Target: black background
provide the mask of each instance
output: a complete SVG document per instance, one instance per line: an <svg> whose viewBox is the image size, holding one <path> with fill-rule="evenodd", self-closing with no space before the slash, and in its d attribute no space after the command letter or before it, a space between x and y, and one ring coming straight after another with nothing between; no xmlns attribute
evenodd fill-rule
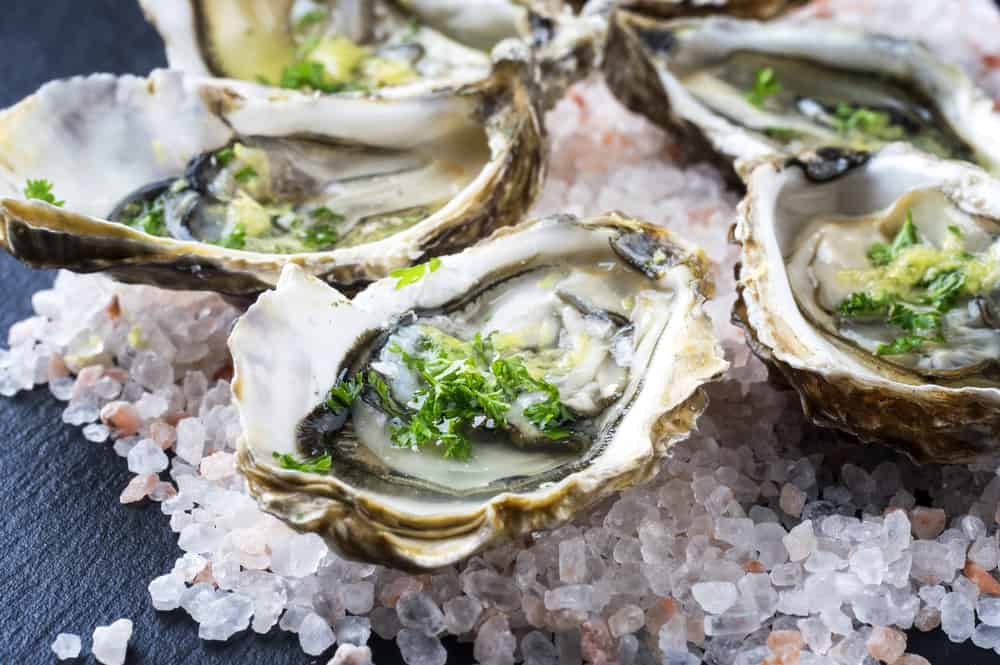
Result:
<svg viewBox="0 0 1000 665"><path fill-rule="evenodd" d="M93 628L129 616L135 625L127 662L160 665L220 664L271 665L326 663L333 651L320 658L307 657L299 650L296 636L273 629L267 637L249 633L224 644L202 642L197 637L197 625L181 611L158 613L150 605L146 586L152 578L169 571L179 553L175 538L157 505L126 507L117 500L129 477L124 461L106 444L87 443L77 429L61 423L62 406L44 388L9 399L0 399L0 665L24 665L56 662L48 646L60 631L81 634L87 654ZM14 103L50 79L94 72L143 74L164 63L161 42L142 17L135 0L45 0L30 3L5 1L0 14L0 108ZM0 255L0 332L31 313L30 294L51 284L53 273L29 270L4 254ZM927 635L912 631L910 647L937 665L966 665L1000 663L1000 657L977 648L950 644L939 630ZM375 660L380 665L401 662L392 645L375 641ZM465 665L473 661L469 645L451 645L449 663ZM75 662L96 662L88 655Z"/></svg>

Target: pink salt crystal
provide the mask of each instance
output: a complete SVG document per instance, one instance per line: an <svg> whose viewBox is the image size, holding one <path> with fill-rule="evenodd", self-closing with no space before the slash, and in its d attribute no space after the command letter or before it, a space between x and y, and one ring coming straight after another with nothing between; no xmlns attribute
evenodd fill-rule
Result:
<svg viewBox="0 0 1000 665"><path fill-rule="evenodd" d="M755 559L751 559L743 564L743 570L748 573L762 573L766 572L766 568L760 561Z"/></svg>
<svg viewBox="0 0 1000 665"><path fill-rule="evenodd" d="M49 355L48 366L48 378L50 381L68 376L69 370L62 356L56 352Z"/></svg>
<svg viewBox="0 0 1000 665"><path fill-rule="evenodd" d="M800 516L807 498L806 494L798 487L787 482L782 488L779 501L779 505L783 512L791 516L796 517Z"/></svg>
<svg viewBox="0 0 1000 665"><path fill-rule="evenodd" d="M142 421L136 409L131 403L122 401L117 401L106 404L101 410L100 416L102 421L105 425L115 428L119 436L129 436L137 433L141 427Z"/></svg>
<svg viewBox="0 0 1000 665"><path fill-rule="evenodd" d="M926 658L916 654L904 654L891 665L932 665Z"/></svg>
<svg viewBox="0 0 1000 665"><path fill-rule="evenodd" d="M617 654L614 641L605 621L599 618L594 618L583 623L581 627L581 649L584 661L596 665L608 665L614 662Z"/></svg>
<svg viewBox="0 0 1000 665"><path fill-rule="evenodd" d="M904 653L907 645L907 638L903 632L891 627L875 626L867 642L868 653L874 658L888 665L895 663Z"/></svg>
<svg viewBox="0 0 1000 665"><path fill-rule="evenodd" d="M77 397L84 393L84 389L94 385L97 381L104 373L104 369L102 365L90 365L81 369L78 373L73 387L72 396Z"/></svg>
<svg viewBox="0 0 1000 665"><path fill-rule="evenodd" d="M149 424L148 431L148 435L160 448L165 450L171 448L176 440L176 429L162 420L158 419Z"/></svg>
<svg viewBox="0 0 1000 665"><path fill-rule="evenodd" d="M761 665L797 665L800 660L800 656L804 641L799 630L775 630L768 635L767 646L773 654L763 661Z"/></svg>
<svg viewBox="0 0 1000 665"><path fill-rule="evenodd" d="M394 580L384 587L379 595L379 600L385 607L394 608L402 595L409 592L423 591L424 586L418 578L409 576L403 576Z"/></svg>
<svg viewBox="0 0 1000 665"><path fill-rule="evenodd" d="M218 480L226 477L235 474L235 457L232 453L217 452L202 458L200 466L200 472L202 476L209 480Z"/></svg>
<svg viewBox="0 0 1000 665"><path fill-rule="evenodd" d="M104 370L104 376L108 377L121 384L125 384L129 378L129 373L125 370L116 367L112 367Z"/></svg>
<svg viewBox="0 0 1000 665"><path fill-rule="evenodd" d="M652 607L646 610L646 628L650 635L658 635L661 627L668 622L677 614L678 610L676 602L670 597L659 598Z"/></svg>
<svg viewBox="0 0 1000 665"><path fill-rule="evenodd" d="M946 515L944 510L939 508L935 509L917 506L910 511L910 518L913 534L919 539L928 540L936 538L943 531L946 521Z"/></svg>
<svg viewBox="0 0 1000 665"><path fill-rule="evenodd" d="M158 478L156 474L142 474L132 478L120 495L120 503L125 504L140 501L148 495L157 483Z"/></svg>
<svg viewBox="0 0 1000 665"><path fill-rule="evenodd" d="M157 502L161 502L177 495L177 489L169 482L162 481L157 483L150 492L150 499Z"/></svg>
<svg viewBox="0 0 1000 665"><path fill-rule="evenodd" d="M201 570L195 576L192 583L195 584L203 582L215 586L219 586L213 575L212 568L212 562L210 559Z"/></svg>
<svg viewBox="0 0 1000 665"><path fill-rule="evenodd" d="M918 612L914 620L914 626L922 632L928 632L939 627L941 622L940 611L935 608L924 606Z"/></svg>
<svg viewBox="0 0 1000 665"><path fill-rule="evenodd" d="M967 578L976 584L980 592L992 595L1000 595L1000 582L981 566L968 559L963 571Z"/></svg>

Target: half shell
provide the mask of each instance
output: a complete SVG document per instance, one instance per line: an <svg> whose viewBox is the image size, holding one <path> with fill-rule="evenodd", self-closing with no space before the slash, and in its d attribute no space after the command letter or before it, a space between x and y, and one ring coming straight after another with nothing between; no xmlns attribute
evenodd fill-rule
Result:
<svg viewBox="0 0 1000 665"><path fill-rule="evenodd" d="M799 393L806 412L815 422L851 433L866 441L881 441L898 447L920 461L957 462L996 452L1000 439L1000 387L995 369L997 322L976 322L983 355L994 356L961 371L941 371L907 356L880 355L852 337L832 333L813 301L827 285L818 271L812 278L790 277L801 268L790 268L807 233L816 228L817 220L831 219L833 224L858 224L857 220L890 218L903 212L899 208L912 206L914 215L920 215L921 197L940 202L928 223L949 224L946 214L992 230L994 243L1000 222L1000 183L975 166L929 157L898 143L867 159L845 160L835 173L821 163L771 160L757 165L745 174L749 194L740 205L735 237L742 247L735 318L745 329L747 339L754 352L785 378ZM817 261L826 261L831 249L810 250ZM829 279L850 280L853 273L839 272ZM836 245L852 241L849 236L837 236ZM943 234L960 232L950 227Z"/></svg>
<svg viewBox="0 0 1000 665"><path fill-rule="evenodd" d="M734 159L756 159L775 154L793 155L827 146L869 151L896 140L911 141L929 151L977 163L992 172L1000 172L1000 117L993 110L993 101L956 67L939 61L930 50L917 42L821 23L792 24L783 22L764 23L724 18L662 20L619 9L611 16L604 68L611 89L627 106L678 134L690 159L719 159L726 169ZM762 77L758 94L754 94L757 77Z"/></svg>
<svg viewBox="0 0 1000 665"><path fill-rule="evenodd" d="M237 324L230 339L236 374L233 385L244 428L238 463L260 505L300 530L315 531L348 556L408 568L429 569L449 564L498 541L557 524L599 498L650 477L673 442L686 438L707 403L700 386L720 376L728 367L702 306L711 290L702 253L666 231L615 214L584 221L561 216L500 231L491 239L457 255L443 257L437 270L402 288L393 280L379 281L350 300L294 267L285 268L276 291L265 293ZM434 447L417 450L382 446L380 437L360 435L369 420L357 420L369 412L368 396L356 402L345 429L324 429L326 391L365 358L378 357L378 348L396 353L384 338L411 320L458 320L483 308L501 307L505 314L491 319L530 317L555 303L555 275L574 276L599 291L609 284L634 284L608 306L623 311L606 317L595 314L594 323L608 326L612 318L626 327L632 355L626 382L593 422L584 446L525 448L496 440L477 443L468 461L445 458ZM332 466L328 474L285 469L274 457L310 455L316 431L323 431ZM608 278L592 281L585 273L596 270ZM503 324L490 330L511 332Z"/></svg>
<svg viewBox="0 0 1000 665"><path fill-rule="evenodd" d="M275 284L283 266L291 262L341 288L353 290L427 256L456 251L477 241L499 226L516 222L536 198L543 175L543 137L525 60L500 60L489 78L472 85L415 94L398 91L374 97L317 96L231 81L191 77L172 70L156 71L148 79L102 75L51 82L0 116L0 245L31 266L66 268L81 272L106 271L122 281L147 283L167 288L212 290L231 296L250 297ZM146 234L142 230L106 220L115 208L152 184L185 176L187 163L246 137L256 140L305 142L319 151L327 180L307 179L324 193L369 184L378 192L368 198L374 204L397 194L393 169L358 174L359 155L371 154L376 167L386 155L423 164L444 179L443 202L394 233L327 251L285 254L239 251L214 244ZM19 197L28 179L50 179L63 208Z"/></svg>

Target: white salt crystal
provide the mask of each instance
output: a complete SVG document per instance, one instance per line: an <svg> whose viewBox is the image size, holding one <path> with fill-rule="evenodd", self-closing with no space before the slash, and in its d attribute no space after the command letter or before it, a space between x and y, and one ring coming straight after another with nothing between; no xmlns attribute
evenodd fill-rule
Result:
<svg viewBox="0 0 1000 665"><path fill-rule="evenodd" d="M178 545L183 551L201 554L206 554L214 552L221 542L223 534L220 530L209 524L195 523L187 526L181 531L178 541Z"/></svg>
<svg viewBox="0 0 1000 665"><path fill-rule="evenodd" d="M793 562L789 562L777 566L771 571L770 575L772 583L776 586L796 586L802 579L803 574L801 564Z"/></svg>
<svg viewBox="0 0 1000 665"><path fill-rule="evenodd" d="M395 639L400 629L399 621L394 609L386 607L375 607L369 616L371 623L372 630L381 638L387 640ZM413 631L407 631L414 634L421 635Z"/></svg>
<svg viewBox="0 0 1000 665"><path fill-rule="evenodd" d="M691 589L694 598L703 610L711 614L721 614L734 605L739 595L736 586L730 582L702 582L693 585Z"/></svg>
<svg viewBox="0 0 1000 665"><path fill-rule="evenodd" d="M865 584L877 585L881 584L886 571L886 567L882 549L875 546L860 546L850 555L849 562L851 571Z"/></svg>
<svg viewBox="0 0 1000 665"><path fill-rule="evenodd" d="M790 560L794 562L801 561L807 558L816 548L817 543L811 520L806 520L798 525L789 532L782 540L789 554Z"/></svg>
<svg viewBox="0 0 1000 665"><path fill-rule="evenodd" d="M123 665L126 655L127 646L132 634L133 626L132 621L128 619L120 619L107 626L99 626L93 631L92 642L92 652L97 661L105 665Z"/></svg>
<svg viewBox="0 0 1000 665"><path fill-rule="evenodd" d="M106 441L110 434L110 429L106 426L100 423L91 423L83 427L82 432L85 439L92 442L99 443Z"/></svg>
<svg viewBox="0 0 1000 665"><path fill-rule="evenodd" d="M200 465L200 472L203 477L209 480L220 480L235 474L235 454L224 452L217 452L202 459Z"/></svg>
<svg viewBox="0 0 1000 665"><path fill-rule="evenodd" d="M452 635L461 635L473 629L481 613L482 607L479 601L472 597L462 595L448 601L444 604L445 616L445 626Z"/></svg>
<svg viewBox="0 0 1000 665"><path fill-rule="evenodd" d="M75 659L79 656L81 649L81 641L80 637L74 634L64 633L59 633L51 646L51 649L59 660Z"/></svg>
<svg viewBox="0 0 1000 665"><path fill-rule="evenodd" d="M159 417L165 413L168 406L166 400L160 395L153 393L145 393L134 405L141 418L147 420L151 420Z"/></svg>
<svg viewBox="0 0 1000 665"><path fill-rule="evenodd" d="M366 646L359 646L343 643L345 644L339 644L333 657L326 665L372 665L372 656L371 649Z"/></svg>
<svg viewBox="0 0 1000 665"><path fill-rule="evenodd" d="M302 619L298 627L299 642L302 649L307 655L318 656L335 644L336 638L334 632L326 621L316 613L310 611Z"/></svg>
<svg viewBox="0 0 1000 665"><path fill-rule="evenodd" d="M559 567L560 579L566 584L579 584L585 582L587 574L586 545L582 537L568 539L559 544Z"/></svg>
<svg viewBox="0 0 1000 665"><path fill-rule="evenodd" d="M804 567L807 572L814 573L818 573L831 572L846 567L847 563L835 554L827 551L816 550L805 560Z"/></svg>
<svg viewBox="0 0 1000 665"><path fill-rule="evenodd" d="M536 630L528 633L522 638L520 646L521 655L523 659L524 665L558 665L558 653L556 647L548 637L542 632Z"/></svg>
<svg viewBox="0 0 1000 665"><path fill-rule="evenodd" d="M769 616L774 613L778 603L778 592L773 588L768 574L748 574L738 581L737 586L743 600L743 607L752 607Z"/></svg>
<svg viewBox="0 0 1000 665"><path fill-rule="evenodd" d="M198 465L203 457L206 435L204 425L196 418L186 418L179 421L176 427L177 440L175 446L177 455L192 465Z"/></svg>
<svg viewBox="0 0 1000 665"><path fill-rule="evenodd" d="M402 595L397 602L396 609L401 625L408 628L419 631L434 637L444 629L444 615L429 594L422 592L410 592Z"/></svg>
<svg viewBox="0 0 1000 665"><path fill-rule="evenodd" d="M982 595L977 600L976 610L980 620L987 625L1000 627L1000 597Z"/></svg>
<svg viewBox="0 0 1000 665"><path fill-rule="evenodd" d="M369 581L361 581L357 582L344 584L341 589L341 597L344 603L345 610L356 615L364 615L371 611L374 603L374 598L375 588L373 583Z"/></svg>
<svg viewBox="0 0 1000 665"><path fill-rule="evenodd" d="M169 462L163 450L150 439L143 439L127 453L127 458L129 471L139 474L157 473L166 469Z"/></svg>
<svg viewBox="0 0 1000 665"><path fill-rule="evenodd" d="M181 595L186 590L185 579L177 573L171 573L154 578L148 585L148 589L154 609L161 611L173 610L179 608Z"/></svg>
<svg viewBox="0 0 1000 665"><path fill-rule="evenodd" d="M796 624L807 646L816 653L821 655L827 653L832 645L832 638L830 629L819 619L814 617L798 620Z"/></svg>
<svg viewBox="0 0 1000 665"><path fill-rule="evenodd" d="M938 542L926 540L917 540L912 543L911 552L913 557L911 574L914 579L925 584L935 584L943 582L950 582L954 577L956 568L950 560L948 547Z"/></svg>
<svg viewBox="0 0 1000 665"><path fill-rule="evenodd" d="M735 545L745 545L752 542L755 526L752 520L748 518L735 518L721 517L715 521L715 537L719 540Z"/></svg>
<svg viewBox="0 0 1000 665"><path fill-rule="evenodd" d="M966 595L952 592L947 594L941 603L941 627L952 642L962 642L970 638L974 630L974 618L973 603Z"/></svg>
<svg viewBox="0 0 1000 665"><path fill-rule="evenodd" d="M71 399L75 382L73 378L69 377L63 377L50 380L48 384L49 390L56 399L62 401L68 401Z"/></svg>
<svg viewBox="0 0 1000 665"><path fill-rule="evenodd" d="M200 606L196 619L200 623L198 636L203 640L224 641L244 630L249 626L254 607L253 601L250 597L237 593L217 593L209 600Z"/></svg>
<svg viewBox="0 0 1000 665"><path fill-rule="evenodd" d="M360 646L365 645L369 640L371 632L371 624L368 618L356 616L345 616L338 619L334 626L334 630L337 643L342 644L348 643Z"/></svg>
<svg viewBox="0 0 1000 665"><path fill-rule="evenodd" d="M294 534L280 540L272 545L271 570L280 575L299 578L315 573L320 563L329 552L329 548L318 534L310 533L304 534Z"/></svg>
<svg viewBox="0 0 1000 665"><path fill-rule="evenodd" d="M608 626L613 637L618 638L626 634L634 633L643 627L645 623L645 613L641 608L635 605L625 605L609 617L608 622Z"/></svg>
<svg viewBox="0 0 1000 665"><path fill-rule="evenodd" d="M502 615L496 615L488 620L480 627L474 642L474 654L476 661L482 665L513 665L515 661L514 654L516 647L516 639L510 631L507 618Z"/></svg>
<svg viewBox="0 0 1000 665"><path fill-rule="evenodd" d="M544 602L547 609L552 610L568 609L583 612L588 612L594 609L595 603L595 596L593 587L589 585L567 585L546 591L544 595Z"/></svg>
<svg viewBox="0 0 1000 665"><path fill-rule="evenodd" d="M716 616L707 614L704 618L704 628L705 634L710 636L725 635L746 635L760 628L765 618L761 613L754 611L752 612L731 612Z"/></svg>
<svg viewBox="0 0 1000 665"><path fill-rule="evenodd" d="M71 425L78 426L96 421L100 415L100 411L96 396L88 394L78 398L73 398L63 412L62 417L63 422Z"/></svg>
<svg viewBox="0 0 1000 665"><path fill-rule="evenodd" d="M779 505L782 511L787 514L794 517L798 517L801 513L807 499L807 495L798 487L790 483L786 483L782 487L779 501Z"/></svg>
<svg viewBox="0 0 1000 665"><path fill-rule="evenodd" d="M438 638L425 635L419 632L408 629L401 629L395 637L403 659L406 665L445 665L447 658L447 652Z"/></svg>
<svg viewBox="0 0 1000 665"><path fill-rule="evenodd" d="M997 538L997 534L995 533L991 536L982 535L976 538L975 542L970 547L968 553L968 558L988 571L996 568L1000 557L1000 550L998 550Z"/></svg>
<svg viewBox="0 0 1000 665"><path fill-rule="evenodd" d="M986 526L982 519L974 515L965 515L960 520L960 527L967 540L973 541L986 535Z"/></svg>
<svg viewBox="0 0 1000 665"><path fill-rule="evenodd" d="M977 646L984 649L995 649L1000 647L1000 627L996 627L985 624L980 624L975 629L971 637L972 642Z"/></svg>

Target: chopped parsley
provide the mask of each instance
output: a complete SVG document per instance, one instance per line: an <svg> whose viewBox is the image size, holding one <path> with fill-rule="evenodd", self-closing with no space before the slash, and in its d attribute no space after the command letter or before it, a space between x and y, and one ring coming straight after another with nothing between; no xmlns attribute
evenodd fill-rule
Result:
<svg viewBox="0 0 1000 665"><path fill-rule="evenodd" d="M310 217L319 221L331 224L336 224L341 222L345 219L344 216L331 210L326 205L312 209L309 213Z"/></svg>
<svg viewBox="0 0 1000 665"><path fill-rule="evenodd" d="M939 250L923 244L913 221L912 211L908 210L903 224L890 243L875 243L868 248L867 255L873 267L869 281L882 287L852 293L838 305L837 312L842 319L879 319L905 333L886 344L880 344L875 351L879 355L897 355L919 351L926 342L943 342L943 315L955 307L961 295L974 295L984 288L983 279L977 276L989 271L974 256L956 249ZM951 232L960 238L960 233Z"/></svg>
<svg viewBox="0 0 1000 665"><path fill-rule="evenodd" d="M230 249L244 249L246 245L246 228L241 224L237 223L230 232L221 238L219 244L224 247Z"/></svg>
<svg viewBox="0 0 1000 665"><path fill-rule="evenodd" d="M865 107L855 107L842 102L836 108L833 120L838 131L843 134L849 134L854 130L882 140L898 140L905 137L906 133L904 128L893 123L889 113Z"/></svg>
<svg viewBox="0 0 1000 665"><path fill-rule="evenodd" d="M257 172L251 165L246 165L239 169L234 175L236 181L241 184L245 184L250 180L258 176Z"/></svg>
<svg viewBox="0 0 1000 665"><path fill-rule="evenodd" d="M221 167L228 165L232 161L235 156L235 151L233 146L227 146L214 153L214 158L217 164Z"/></svg>
<svg viewBox="0 0 1000 665"><path fill-rule="evenodd" d="M395 288L398 290L412 284L418 282L426 275L437 271L441 265L441 259L436 256L427 262L410 267L396 269L390 272L390 276L397 279Z"/></svg>
<svg viewBox="0 0 1000 665"><path fill-rule="evenodd" d="M301 33L316 25L326 20L328 16L327 12L323 9L317 8L309 11L305 13L296 20L295 25L295 29Z"/></svg>
<svg viewBox="0 0 1000 665"><path fill-rule="evenodd" d="M282 454L275 451L271 454L281 468L303 472L312 473L321 473L329 471L332 466L332 457L328 454L324 454L320 456L301 461L296 460L291 454Z"/></svg>
<svg viewBox="0 0 1000 665"><path fill-rule="evenodd" d="M547 438L559 441L572 435L568 427L575 417L561 402L557 387L531 374L520 357L500 355L491 339L478 335L470 342L463 342L439 332L427 333L419 337L414 354L394 344L388 348L390 352L398 355L405 366L421 378L421 387L415 392L407 406L399 406L382 376L373 370L340 381L331 388L326 403L327 409L339 414L361 396L365 388L374 391L384 411L391 417L390 436L396 446L418 450L430 447L438 448L445 458L464 460L470 457L472 443L468 435L471 429L495 430L508 427L507 414L516 398L525 393L537 394L538 398L523 410L523 415Z"/></svg>
<svg viewBox="0 0 1000 665"><path fill-rule="evenodd" d="M763 106L765 101L769 98L780 93L783 89L776 77L774 70L770 66L756 70L753 88L746 95L747 100L753 105L759 108Z"/></svg>
<svg viewBox="0 0 1000 665"><path fill-rule="evenodd" d="M54 185L49 181L45 179L28 179L23 191L25 198L30 199L40 200L55 206L60 207L64 204L64 200L57 200L52 190Z"/></svg>
<svg viewBox="0 0 1000 665"><path fill-rule="evenodd" d="M318 223L307 227L302 237L303 246L307 249L316 250L327 247L335 243L338 237L336 230L330 224L322 223Z"/></svg>
<svg viewBox="0 0 1000 665"><path fill-rule="evenodd" d="M123 210L120 221L130 227L144 232L150 235L164 237L169 235L165 221L165 212L163 206L163 199L159 196L151 200L139 200L129 203Z"/></svg>

